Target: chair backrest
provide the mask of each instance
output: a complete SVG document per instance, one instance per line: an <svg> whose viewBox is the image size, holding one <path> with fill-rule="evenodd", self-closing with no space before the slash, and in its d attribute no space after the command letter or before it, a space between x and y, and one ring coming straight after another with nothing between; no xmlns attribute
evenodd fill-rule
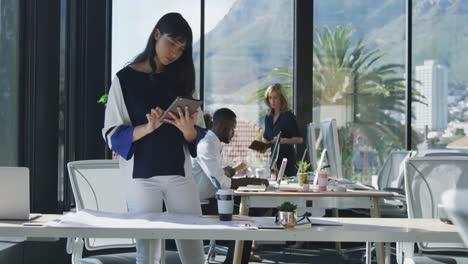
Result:
<svg viewBox="0 0 468 264"><path fill-rule="evenodd" d="M410 158L406 161L405 168L405 183L406 195L408 206L408 218L440 218L439 206L443 192L460 187L468 188L468 157L454 156L444 156L440 157L432 156L430 157L422 157ZM450 243L418 243L419 248L425 251L466 251L466 247L462 244Z"/></svg>
<svg viewBox="0 0 468 264"><path fill-rule="evenodd" d="M458 188L454 190L445 191L442 197L443 202L443 206L448 215L450 220L456 225L458 229L462 239L467 247L468 245L468 203L466 202L468 199L468 188Z"/></svg>
<svg viewBox="0 0 468 264"><path fill-rule="evenodd" d="M127 188L127 179L120 171L118 161L112 160L86 160L82 161L74 161L68 163L68 170L76 206L77 211L84 209L90 209L111 212L116 212L120 213L128 211L126 200ZM83 240L85 241L85 246L87 250L96 250L110 248L127 248L135 246L135 240L131 239L114 239L92 238L88 238Z"/></svg>
<svg viewBox="0 0 468 264"><path fill-rule="evenodd" d="M402 172L400 169L402 163L410 156L410 151L402 150L394 151L390 152L381 169L378 176L377 185L380 191L386 188L399 188L403 189L403 181Z"/></svg>
<svg viewBox="0 0 468 264"><path fill-rule="evenodd" d="M427 149L429 150L417 151L416 157L422 157L439 156L437 157L446 156L463 156L468 157L468 153L455 150L439 149Z"/></svg>

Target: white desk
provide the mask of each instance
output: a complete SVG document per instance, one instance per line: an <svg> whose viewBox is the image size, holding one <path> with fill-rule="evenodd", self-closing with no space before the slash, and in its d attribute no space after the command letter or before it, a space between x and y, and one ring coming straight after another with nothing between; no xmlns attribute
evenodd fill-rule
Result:
<svg viewBox="0 0 468 264"><path fill-rule="evenodd" d="M249 192L235 191L235 195L241 197L241 206L246 207L240 209L257 208L275 208L285 201L289 201L298 205L298 214L308 211L314 216L321 216L324 214L325 210L330 208L341 209L355 208L376 210L378 214L378 200L382 198L389 198L394 196L392 193L379 191L352 191L350 190L345 192L333 192L335 191L317 192L270 191L260 192Z"/></svg>
<svg viewBox="0 0 468 264"><path fill-rule="evenodd" d="M227 223L207 218L193 217L198 224L186 224L182 221L161 224L157 222L150 221L144 224L138 223L129 224L126 220L114 219L113 223L118 223L119 227L110 227L105 224L106 220L96 224L89 225L83 224L71 224L61 227L39 226L24 226L22 221L0 221L0 237L58 238L63 237L87 237L120 238L165 239L198 239L253 240L290 241L332 241L365 242L369 241L384 242L435 242L462 243L455 226L446 224L436 219L352 218L329 218L339 221L343 226L315 226L310 229L296 230L292 229L284 230L246 230L242 228L231 226ZM45 215L33 222L45 222L58 219L60 215ZM158 219L160 214L151 214L154 219Z"/></svg>
<svg viewBox="0 0 468 264"><path fill-rule="evenodd" d="M241 196L240 215L248 215L248 208L274 208L286 201L292 202L298 206L298 215L308 211L315 217L324 215L326 209L346 209L351 208L370 209L371 216L376 218L380 217L379 203L379 199L384 198L389 198L393 196L391 192L373 191L355 191L349 190L345 192L324 191L322 192L302 192L280 191L250 192L236 191L235 194ZM236 241L236 247L234 255L234 263L239 264L242 256L243 241ZM384 263L384 247L382 243L377 243L377 255L378 263Z"/></svg>

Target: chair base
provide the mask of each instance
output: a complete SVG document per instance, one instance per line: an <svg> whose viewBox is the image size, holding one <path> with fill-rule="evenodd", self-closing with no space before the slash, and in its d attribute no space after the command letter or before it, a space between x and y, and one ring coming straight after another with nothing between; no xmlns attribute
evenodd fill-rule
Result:
<svg viewBox="0 0 468 264"><path fill-rule="evenodd" d="M210 244L207 246L204 247L207 248L207 259L213 261L215 258L217 254L227 255L228 249L227 247L216 245L216 244L215 240L210 240Z"/></svg>

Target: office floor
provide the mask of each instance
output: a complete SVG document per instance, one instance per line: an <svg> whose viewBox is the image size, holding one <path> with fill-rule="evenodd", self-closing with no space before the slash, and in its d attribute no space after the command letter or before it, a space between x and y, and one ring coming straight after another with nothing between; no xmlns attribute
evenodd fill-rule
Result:
<svg viewBox="0 0 468 264"><path fill-rule="evenodd" d="M271 263L284 264L288 263L295 264L318 263L337 264L357 264L364 263L360 260L364 251L353 252L347 253L341 256L337 255L333 243L309 243L302 248L295 248L294 246L278 245L261 245L255 253L262 258L262 262L248 262L251 263ZM177 264L181 263L177 255L170 251L167 255L167 264ZM216 264L223 263L225 256L221 255L217 255L214 261L208 262L211 264ZM344 249L346 252L346 248L364 247L364 244L353 243L349 245L344 245Z"/></svg>

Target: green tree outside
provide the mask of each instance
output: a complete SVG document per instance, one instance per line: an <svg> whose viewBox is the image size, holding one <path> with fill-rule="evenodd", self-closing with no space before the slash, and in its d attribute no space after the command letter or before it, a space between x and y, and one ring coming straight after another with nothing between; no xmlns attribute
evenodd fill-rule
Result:
<svg viewBox="0 0 468 264"><path fill-rule="evenodd" d="M404 65L386 62L385 54L377 49L370 49L363 37L353 45L353 32L350 24L338 26L333 30L325 26L321 31L317 31L313 46L313 96L312 101L314 107L329 105L347 105L351 106L352 121L339 129L344 175L351 175L352 166L353 134L359 134L365 138L370 149L377 152L379 163L381 165L391 149L404 149L405 125L395 116L400 116L405 113L405 81L403 77ZM285 91L290 99L292 95L292 85L293 75L291 69L278 67L272 70L269 77L280 78ZM262 100L267 87L263 87L253 94L247 103ZM422 102L423 96L412 87L413 102ZM416 142L417 133L412 131L412 142Z"/></svg>

